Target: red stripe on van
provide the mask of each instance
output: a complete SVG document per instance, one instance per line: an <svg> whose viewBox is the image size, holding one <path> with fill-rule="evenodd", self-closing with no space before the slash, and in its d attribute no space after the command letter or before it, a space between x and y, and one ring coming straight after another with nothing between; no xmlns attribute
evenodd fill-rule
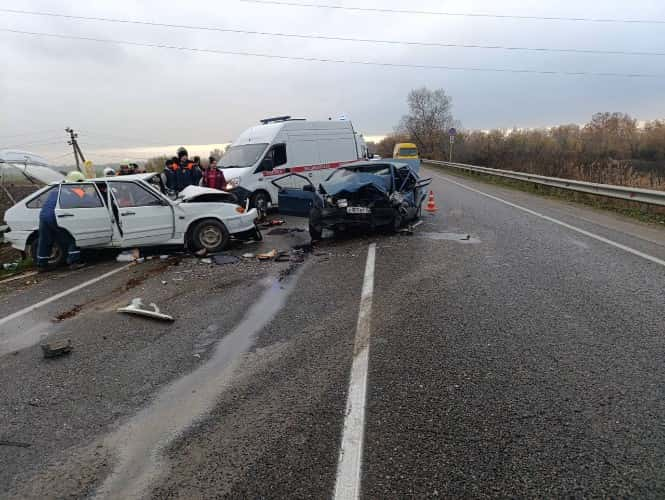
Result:
<svg viewBox="0 0 665 500"><path fill-rule="evenodd" d="M289 167L289 172L293 173L297 173L315 171L329 169L335 169L347 164L353 163L360 160L352 160L350 161L340 162L336 162L324 164L310 165ZM271 171L264 171L262 176L266 177L279 175L283 175L287 173L287 169L283 168L275 169Z"/></svg>

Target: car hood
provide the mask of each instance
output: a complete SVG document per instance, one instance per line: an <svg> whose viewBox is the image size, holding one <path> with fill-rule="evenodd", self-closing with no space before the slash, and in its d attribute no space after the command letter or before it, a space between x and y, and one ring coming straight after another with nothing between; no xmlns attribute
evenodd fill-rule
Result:
<svg viewBox="0 0 665 500"><path fill-rule="evenodd" d="M199 196L206 194L217 194L221 192L226 192L215 189L206 187L194 186L188 186L181 191L176 198L176 202L189 201Z"/></svg>
<svg viewBox="0 0 665 500"><path fill-rule="evenodd" d="M385 177L369 173L358 172L337 181L333 180L322 182L321 186L328 195L336 197L350 195L358 192L366 188L370 188L387 195L390 189L390 179Z"/></svg>

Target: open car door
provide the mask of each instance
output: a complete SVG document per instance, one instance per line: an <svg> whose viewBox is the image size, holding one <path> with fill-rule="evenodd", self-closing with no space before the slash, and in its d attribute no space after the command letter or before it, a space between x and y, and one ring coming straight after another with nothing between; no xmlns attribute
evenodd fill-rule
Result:
<svg viewBox="0 0 665 500"><path fill-rule="evenodd" d="M84 247L103 246L111 242L113 232L110 213L95 184L78 182L76 183L64 183L59 186L59 193L58 202L55 212L58 226L68 231L74 239L78 247Z"/></svg>
<svg viewBox="0 0 665 500"><path fill-rule="evenodd" d="M314 184L306 177L296 173L290 173L272 181L272 184L277 188L279 213L285 215L290 215L302 217L308 217L312 208L316 194Z"/></svg>

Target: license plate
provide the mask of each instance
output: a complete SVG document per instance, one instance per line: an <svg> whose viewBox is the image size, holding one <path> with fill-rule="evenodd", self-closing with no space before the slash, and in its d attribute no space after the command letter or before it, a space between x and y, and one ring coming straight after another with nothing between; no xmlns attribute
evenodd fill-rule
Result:
<svg viewBox="0 0 665 500"><path fill-rule="evenodd" d="M352 207L347 207L347 213L352 214L370 214L371 212L370 208L364 207L356 207L350 206Z"/></svg>

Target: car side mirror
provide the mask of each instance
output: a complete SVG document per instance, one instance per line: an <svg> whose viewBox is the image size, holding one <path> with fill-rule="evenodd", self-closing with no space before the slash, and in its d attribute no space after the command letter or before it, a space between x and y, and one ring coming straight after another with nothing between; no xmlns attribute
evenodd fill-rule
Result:
<svg viewBox="0 0 665 500"><path fill-rule="evenodd" d="M311 192L315 192L315 188L314 186L310 184L307 184L302 187L303 191Z"/></svg>

